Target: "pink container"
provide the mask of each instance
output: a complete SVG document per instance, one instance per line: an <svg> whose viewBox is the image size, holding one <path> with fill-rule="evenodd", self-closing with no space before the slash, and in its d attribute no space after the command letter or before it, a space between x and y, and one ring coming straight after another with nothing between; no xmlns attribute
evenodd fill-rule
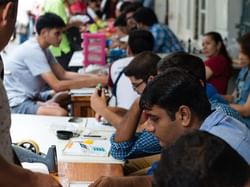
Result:
<svg viewBox="0 0 250 187"><path fill-rule="evenodd" d="M83 66L86 67L91 64L95 64L104 66L105 64L105 49L106 39L105 34L101 33L83 33L82 35L83 41L82 45L83 49L83 53L84 57Z"/></svg>

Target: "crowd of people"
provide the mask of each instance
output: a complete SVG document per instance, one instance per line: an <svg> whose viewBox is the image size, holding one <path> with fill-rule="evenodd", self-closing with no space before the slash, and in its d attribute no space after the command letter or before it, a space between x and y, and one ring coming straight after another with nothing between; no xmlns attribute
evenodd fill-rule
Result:
<svg viewBox="0 0 250 187"><path fill-rule="evenodd" d="M27 6L23 13L27 16L25 21L29 26L17 21L17 32L20 36L20 45L13 51L9 53L4 66L1 59L0 68L1 75L0 88L0 164L5 170L1 170L0 181L0 186L31 186L44 187L61 186L58 181L48 175L31 172L19 166L18 158L11 146L10 128L11 124L10 113L61 116L69 115L68 106L69 97L68 90L85 87L94 87L99 83L111 91L112 97L108 99L103 87L100 94L97 88L90 98L91 107L96 113L96 120L104 118L117 130L110 139L111 145L111 154L115 159L125 160L124 171L125 177L101 177L92 183L91 187L119 186L123 187L144 186L174 187L214 186L225 187L234 186L245 187L250 186L250 101L249 97L250 87L249 78L250 58L250 33L246 33L239 40L240 52L239 57L242 67L235 84L235 89L232 94L227 92L228 83L232 73L232 60L229 55L220 33L213 31L204 34L202 42L202 51L206 59L205 61L194 55L187 53L178 38L168 26L159 22L154 10L154 1L150 0L124 1L113 0L108 1L90 0L44 0L38 16ZM95 24L98 32L108 32L102 28L108 27L107 19L112 19L113 24L109 31L111 35L107 40L107 57L113 48L125 51L122 56L116 57L110 66L108 75L100 74L80 74L71 70L68 64L77 44L80 40L75 40L69 37L79 37L81 32L92 32ZM18 0L0 0L0 51L4 48L13 34L17 17ZM84 21L76 19L77 15L89 17ZM24 33L18 31L21 27L25 27ZM30 32L33 23L35 29Z"/></svg>

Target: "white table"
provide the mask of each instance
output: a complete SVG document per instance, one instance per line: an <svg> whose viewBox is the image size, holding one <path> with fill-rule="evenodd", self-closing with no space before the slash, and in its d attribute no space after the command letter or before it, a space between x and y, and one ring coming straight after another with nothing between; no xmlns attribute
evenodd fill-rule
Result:
<svg viewBox="0 0 250 187"><path fill-rule="evenodd" d="M13 142L17 142L26 139L32 139L38 143L42 152L46 153L50 145L56 145L57 149L58 165L58 172L59 176L63 176L63 178L57 177L59 181L67 181L67 183L73 181L93 181L102 176L123 176L123 161L117 160L110 156L106 157L75 156L67 156L61 153L67 142L67 140L60 140L56 137L55 132L56 128L60 127L64 128L68 126L72 127L72 123L68 122L69 117L56 117L44 116L30 115L12 114L12 121L11 134ZM83 118L83 122L76 125L76 128L87 130L91 129L96 132L101 132L105 136L110 136L115 130L111 127L105 127L101 128L99 124L95 122L95 119L91 118Z"/></svg>
<svg viewBox="0 0 250 187"><path fill-rule="evenodd" d="M108 142L110 137L114 132L114 128L101 125L93 118L82 118L84 122L78 123L69 123L68 121L69 117L58 117L44 116L32 115L12 114L12 121L11 132L12 142L16 143L17 142L28 139L31 139L38 143L41 152L47 153L48 148L52 145L56 145L57 149L57 156L59 162L67 162L90 163L103 163L122 164L124 161L117 160L110 156L106 157L77 156L72 156L63 154L62 150L63 150L68 142L68 140L59 140L56 136L56 130L64 130L62 129L71 130L78 130L80 129L86 131L91 131L96 134L100 134L106 137Z"/></svg>
<svg viewBox="0 0 250 187"><path fill-rule="evenodd" d="M69 63L69 67L83 67L84 56L82 51L75 51L73 54Z"/></svg>

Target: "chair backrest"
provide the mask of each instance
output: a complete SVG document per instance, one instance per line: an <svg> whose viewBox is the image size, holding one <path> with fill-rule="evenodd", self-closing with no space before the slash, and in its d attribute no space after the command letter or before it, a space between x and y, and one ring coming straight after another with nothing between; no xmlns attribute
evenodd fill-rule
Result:
<svg viewBox="0 0 250 187"><path fill-rule="evenodd" d="M104 65L105 65L105 49L106 39L105 34L101 33L83 33L82 35L83 41L83 45L82 43L84 57L83 66L86 67L91 64Z"/></svg>

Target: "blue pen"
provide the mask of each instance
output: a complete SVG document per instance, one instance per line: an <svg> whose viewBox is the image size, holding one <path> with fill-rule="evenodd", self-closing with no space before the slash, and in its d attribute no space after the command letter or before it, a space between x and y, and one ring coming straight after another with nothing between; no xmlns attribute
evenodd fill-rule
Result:
<svg viewBox="0 0 250 187"><path fill-rule="evenodd" d="M89 150L89 149L85 144L81 143L80 144L81 148L86 149L84 150Z"/></svg>

